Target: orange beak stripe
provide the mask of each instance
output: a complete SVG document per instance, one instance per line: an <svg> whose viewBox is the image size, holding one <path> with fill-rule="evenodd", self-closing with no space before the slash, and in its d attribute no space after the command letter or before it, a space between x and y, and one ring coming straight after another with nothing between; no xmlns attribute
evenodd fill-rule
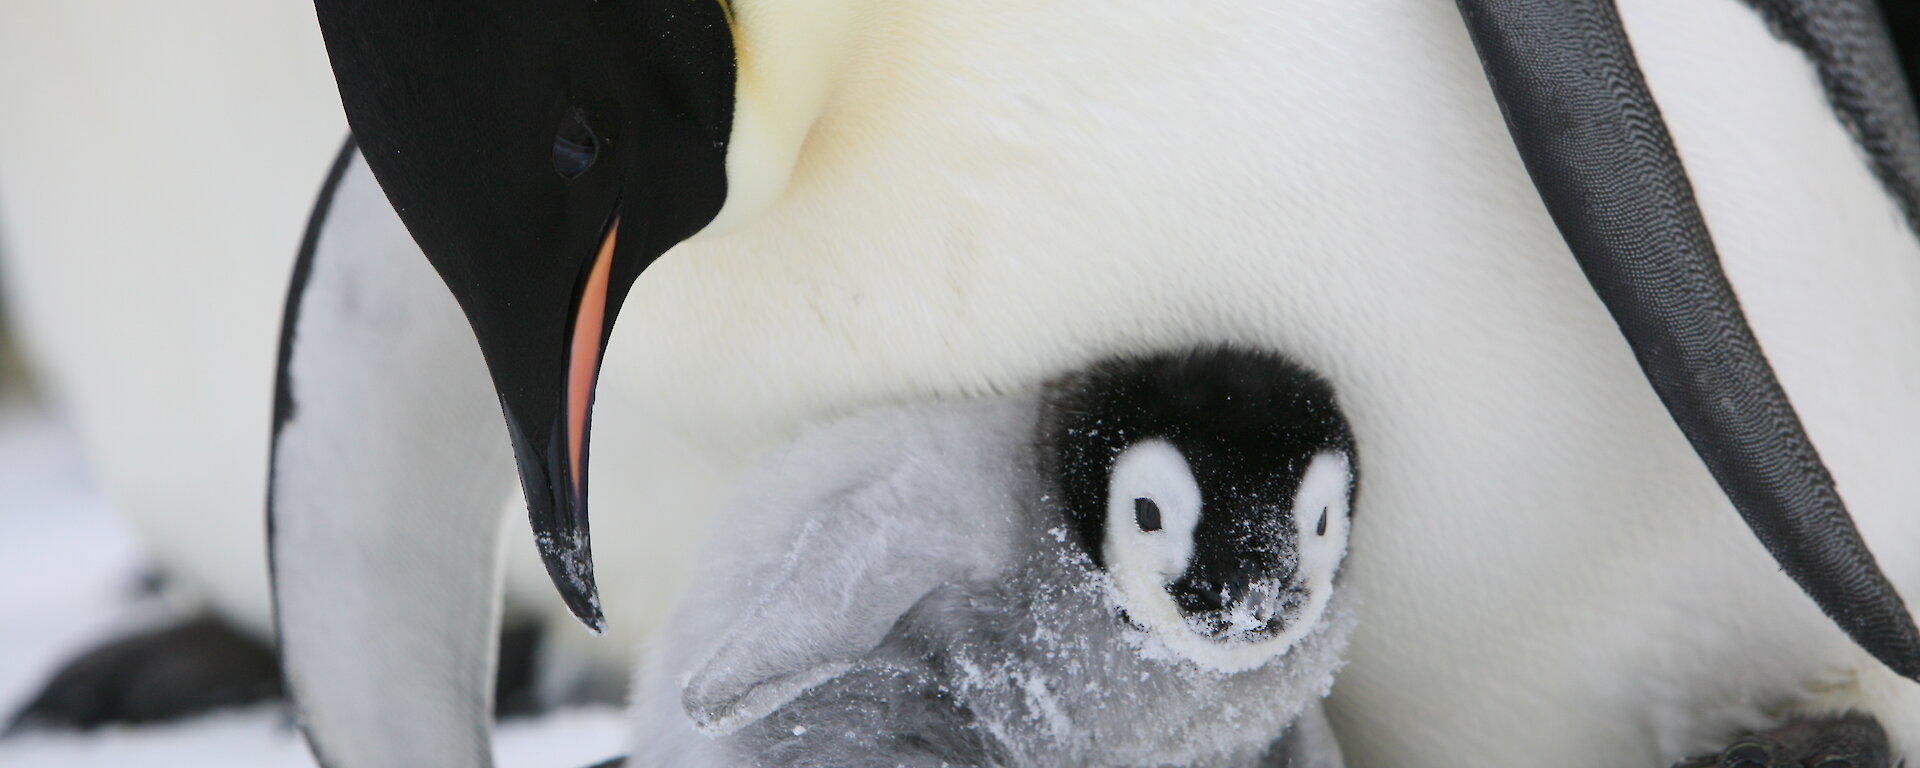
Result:
<svg viewBox="0 0 1920 768"><path fill-rule="evenodd" d="M581 294L570 347L567 393L568 445L573 491L577 500L584 504L582 465L587 437L587 423L601 352L601 343L606 315L608 287L619 222L616 217L604 238Z"/></svg>

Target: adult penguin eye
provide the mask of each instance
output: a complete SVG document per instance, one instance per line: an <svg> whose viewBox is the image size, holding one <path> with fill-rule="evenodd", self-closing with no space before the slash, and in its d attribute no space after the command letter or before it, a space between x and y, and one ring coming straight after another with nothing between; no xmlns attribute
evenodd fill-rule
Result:
<svg viewBox="0 0 1920 768"><path fill-rule="evenodd" d="M557 173L565 179L572 180L585 173L597 159L599 148L599 141L579 109L574 109L563 117L556 131L553 148L553 166Z"/></svg>
<svg viewBox="0 0 1920 768"><path fill-rule="evenodd" d="M1162 529L1161 511L1155 502L1151 499L1142 497L1135 500L1136 523L1142 532L1154 532Z"/></svg>

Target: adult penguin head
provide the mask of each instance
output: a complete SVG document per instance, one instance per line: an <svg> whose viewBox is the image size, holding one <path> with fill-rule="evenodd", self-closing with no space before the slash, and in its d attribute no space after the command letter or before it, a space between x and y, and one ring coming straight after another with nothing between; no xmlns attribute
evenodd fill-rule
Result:
<svg viewBox="0 0 1920 768"><path fill-rule="evenodd" d="M549 572L573 613L594 629L603 626L592 570L586 509L591 401L602 352L628 290L645 268L676 244L710 226L724 209L731 215L759 207L782 186L809 119L804 87L772 81L763 90L785 93L769 108L740 93L734 17L722 0L484 0L480 2L317 0L319 18L346 112L367 162L410 232L456 298L475 332L506 417L536 539ZM747 160L728 158L743 127L735 112L745 113Z"/></svg>

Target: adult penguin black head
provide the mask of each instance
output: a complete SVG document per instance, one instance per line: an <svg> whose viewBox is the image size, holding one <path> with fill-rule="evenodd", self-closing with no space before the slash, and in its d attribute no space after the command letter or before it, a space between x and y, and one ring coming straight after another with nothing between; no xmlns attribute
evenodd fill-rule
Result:
<svg viewBox="0 0 1920 768"><path fill-rule="evenodd" d="M478 339L507 420L534 533L549 573L574 614L594 629L603 626L592 570L586 509L589 415L601 354L624 297L640 273L661 254L713 221L727 198L726 153L733 122L736 68L730 19L720 0L594 2L317 0L318 14L345 110L366 160L415 240L458 300Z"/></svg>

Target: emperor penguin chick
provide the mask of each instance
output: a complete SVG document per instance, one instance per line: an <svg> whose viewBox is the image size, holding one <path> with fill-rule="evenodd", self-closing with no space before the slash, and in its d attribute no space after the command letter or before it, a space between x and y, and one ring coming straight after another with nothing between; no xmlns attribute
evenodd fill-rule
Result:
<svg viewBox="0 0 1920 768"><path fill-rule="evenodd" d="M1340 754L1320 708L1344 653L1353 620L1335 581L1345 554L1356 474L1351 433L1325 380L1273 353L1216 348L1107 360L1054 380L1036 393L866 411L803 434L743 481L734 518L649 657L638 697L635 766L1340 766Z"/></svg>

